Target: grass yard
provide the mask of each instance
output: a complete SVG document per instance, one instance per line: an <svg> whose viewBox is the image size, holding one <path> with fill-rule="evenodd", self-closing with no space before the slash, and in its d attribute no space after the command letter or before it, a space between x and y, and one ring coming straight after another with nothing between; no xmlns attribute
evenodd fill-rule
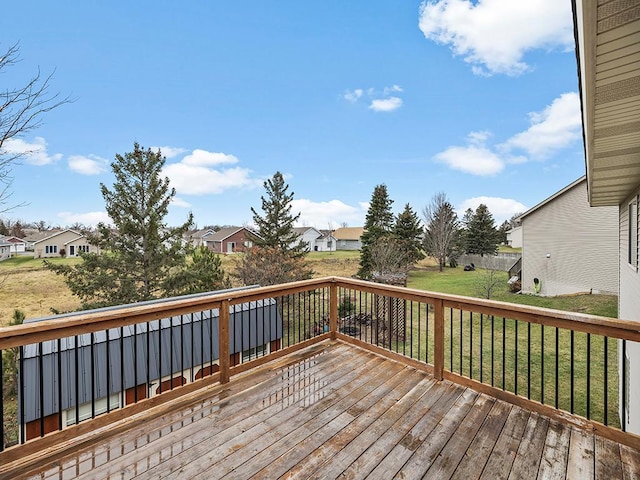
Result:
<svg viewBox="0 0 640 480"><path fill-rule="evenodd" d="M25 313L26 318L37 318L52 315L51 307L61 312L78 310L81 302L72 295L63 280L54 273L44 268L42 259L35 259L30 256L19 256L0 262L0 326L4 325L10 321L15 309L19 309ZM53 258L51 262L71 264L79 262L79 259Z"/></svg>

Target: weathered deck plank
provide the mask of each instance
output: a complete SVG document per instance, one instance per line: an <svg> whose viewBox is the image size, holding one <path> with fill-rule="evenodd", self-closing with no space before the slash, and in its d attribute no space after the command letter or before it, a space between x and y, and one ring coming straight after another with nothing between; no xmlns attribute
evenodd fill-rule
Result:
<svg viewBox="0 0 640 480"><path fill-rule="evenodd" d="M546 438L547 431L550 420L535 413L530 416L510 473L509 479L514 479L533 478L538 475L533 474L538 471Z"/></svg>
<svg viewBox="0 0 640 480"><path fill-rule="evenodd" d="M529 412L517 406L513 406L508 416L502 431L486 463L480 478L482 480L503 480L508 478L512 467L530 415Z"/></svg>
<svg viewBox="0 0 640 480"><path fill-rule="evenodd" d="M547 418L448 381L436 381L424 371L339 342L326 342L321 348L300 351L232 379L230 384L213 388L208 399L152 419L126 434L98 440L93 447L52 459L53 465L41 471L17 471L15 478L61 479L94 478L142 479L171 478L288 478L431 478L490 479L521 478L640 479L640 452L580 429Z"/></svg>
<svg viewBox="0 0 640 480"><path fill-rule="evenodd" d="M594 456L595 446L593 433L584 431L576 428L572 428L569 445L569 452L566 476L567 480L577 480L585 478L594 478Z"/></svg>
<svg viewBox="0 0 640 480"><path fill-rule="evenodd" d="M455 471L454 475L459 478L463 478L469 480L473 480L479 478L502 431L509 416L512 406L501 402L496 402L493 406L487 417L464 454Z"/></svg>
<svg viewBox="0 0 640 480"><path fill-rule="evenodd" d="M571 429L566 428L565 426L556 421L551 421L548 428L545 444L538 473L538 479L544 480L565 479L567 471L567 463L571 433Z"/></svg>

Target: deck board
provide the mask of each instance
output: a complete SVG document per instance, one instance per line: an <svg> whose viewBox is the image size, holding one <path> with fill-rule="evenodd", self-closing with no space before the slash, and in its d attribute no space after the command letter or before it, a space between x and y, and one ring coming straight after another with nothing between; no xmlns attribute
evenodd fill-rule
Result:
<svg viewBox="0 0 640 480"><path fill-rule="evenodd" d="M212 388L210 398L152 419L124 434L99 439L93 446L50 460L49 467L14 473L13 478L64 479L112 478L125 479L188 478L199 479L292 478L434 478L485 479L528 478L615 478L636 479L640 477L640 452L585 431L447 381L438 382L423 371L341 342L326 342L319 348L305 349L233 378L229 384Z"/></svg>

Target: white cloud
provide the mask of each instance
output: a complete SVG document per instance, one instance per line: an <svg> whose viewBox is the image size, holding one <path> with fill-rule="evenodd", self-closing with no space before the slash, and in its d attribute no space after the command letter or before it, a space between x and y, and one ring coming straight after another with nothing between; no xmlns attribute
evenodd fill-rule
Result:
<svg viewBox="0 0 640 480"><path fill-rule="evenodd" d="M569 49L574 45L570 1L549 0L526 1L510 0L429 0L423 2L420 8L419 26L426 38L442 45L448 45L455 55L463 56L465 61L470 63L475 74L489 75L500 73L510 75L519 75L531 68L522 60L526 52L531 50L556 48Z"/></svg>
<svg viewBox="0 0 640 480"><path fill-rule="evenodd" d="M178 207L186 208L190 208L191 204L182 198L180 197L174 196L172 199L171 204Z"/></svg>
<svg viewBox="0 0 640 480"><path fill-rule="evenodd" d="M237 163L238 159L234 156L222 153L210 152L203 150L194 150L191 154L187 155L179 162L165 165L163 172L170 180L171 184L181 195L195 195L218 194L230 189L239 188L252 188L262 186L262 181L251 177L251 171L246 168L237 167L229 168L212 168L220 165Z"/></svg>
<svg viewBox="0 0 640 480"><path fill-rule="evenodd" d="M448 148L444 151L437 154L434 158L436 161L444 163L453 169L479 176L489 176L494 175L504 170L505 160L484 145L484 142L489 136L487 132L471 132L468 136L469 145L465 146L453 146Z"/></svg>
<svg viewBox="0 0 640 480"><path fill-rule="evenodd" d="M391 97L384 99L375 99L371 101L369 108L375 111L380 112L388 112L393 111L401 107L403 103L402 99L398 97Z"/></svg>
<svg viewBox="0 0 640 480"><path fill-rule="evenodd" d="M59 153L50 155L47 151L47 143L45 139L41 137L36 137L32 142L27 142L22 139L13 138L5 141L2 150L10 156L18 155L28 163L33 165L40 166L51 164L61 159L63 155Z"/></svg>
<svg viewBox="0 0 640 480"><path fill-rule="evenodd" d="M581 138L581 117L579 96L574 92L562 94L540 112L529 113L531 126L526 130L516 134L503 143L493 146L487 146L486 142L491 136L490 132L480 131L468 133L468 146L452 146L434 156L435 160L446 164L454 169L475 175L485 176L494 175L501 172L507 164L521 164L531 160L543 160L576 142ZM519 154L520 150L527 155Z"/></svg>
<svg viewBox="0 0 640 480"><path fill-rule="evenodd" d="M211 152L199 149L195 149L192 153L184 157L181 163L194 166L213 166L225 164L233 164L238 163L238 159L232 155L219 152Z"/></svg>
<svg viewBox="0 0 640 480"><path fill-rule="evenodd" d="M61 212L56 215L61 219L61 223L65 225L71 225L75 223L79 223L88 226L95 226L101 222L105 224L111 224L112 222L106 212L101 211L99 212L73 213L74 212Z"/></svg>
<svg viewBox="0 0 640 480"><path fill-rule="evenodd" d="M301 213L298 223L301 226L312 226L318 229L328 229L330 223L333 228L337 228L344 222L355 225L362 225L367 210L362 203L356 207L348 205L339 200L332 200L324 202L315 202L308 199L295 199L291 202L293 214Z"/></svg>
<svg viewBox="0 0 640 480"><path fill-rule="evenodd" d="M498 225L509 219L515 214L524 212L529 209L523 204L513 199L509 199L497 197L480 196L464 200L457 209L457 212L460 218L468 208L471 208L474 212L480 204L486 205L492 214L497 225Z"/></svg>
<svg viewBox="0 0 640 480"><path fill-rule="evenodd" d="M531 125L526 131L516 134L499 147L509 151L513 149L522 149L534 158L545 158L579 140L581 136L582 120L580 108L580 100L578 94L573 92L563 94L557 98L541 112L534 112L529 114Z"/></svg>
<svg viewBox="0 0 640 480"><path fill-rule="evenodd" d="M92 154L86 156L77 155L68 157L68 165L71 170L83 175L96 175L104 172L108 164L107 160Z"/></svg>
<svg viewBox="0 0 640 480"><path fill-rule="evenodd" d="M186 149L178 147L162 146L164 147L155 146L151 146L153 147L149 147L152 151L157 152L157 150L160 150L162 155L168 159L176 157L187 151Z"/></svg>
<svg viewBox="0 0 640 480"><path fill-rule="evenodd" d="M372 87L367 89L366 91L360 88L346 91L343 95L344 99L352 103L356 103L364 94L371 99L369 109L378 112L388 112L393 111L401 107L403 103L403 100L395 94L403 92L402 87L396 84L393 85L382 89L382 93L378 90Z"/></svg>
<svg viewBox="0 0 640 480"><path fill-rule="evenodd" d="M354 103L364 94L363 90L359 88L351 91L346 91L343 96L343 98L352 103Z"/></svg>
<svg viewBox="0 0 640 480"><path fill-rule="evenodd" d="M395 92L403 92L403 90L399 85L395 84L390 87L386 87L384 88L383 93L384 95L388 95Z"/></svg>

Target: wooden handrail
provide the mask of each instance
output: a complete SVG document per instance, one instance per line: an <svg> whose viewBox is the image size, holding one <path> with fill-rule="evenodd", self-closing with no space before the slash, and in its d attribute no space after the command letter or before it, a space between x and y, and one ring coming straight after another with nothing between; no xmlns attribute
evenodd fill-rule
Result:
<svg viewBox="0 0 640 480"><path fill-rule="evenodd" d="M441 299L443 307L465 310L555 327L633 341L640 341L640 322L631 321L510 303L420 290L339 277L323 278L237 291L194 298L172 300L144 305L136 305L110 310L78 314L45 321L33 322L11 327L0 327L0 350L34 343L136 324L167 317L210 309L219 308L224 299L231 305L277 296L293 294L315 288L338 287L356 289L365 292L434 304ZM334 322L330 331L336 331L338 322ZM337 303L335 315L337 320Z"/></svg>

